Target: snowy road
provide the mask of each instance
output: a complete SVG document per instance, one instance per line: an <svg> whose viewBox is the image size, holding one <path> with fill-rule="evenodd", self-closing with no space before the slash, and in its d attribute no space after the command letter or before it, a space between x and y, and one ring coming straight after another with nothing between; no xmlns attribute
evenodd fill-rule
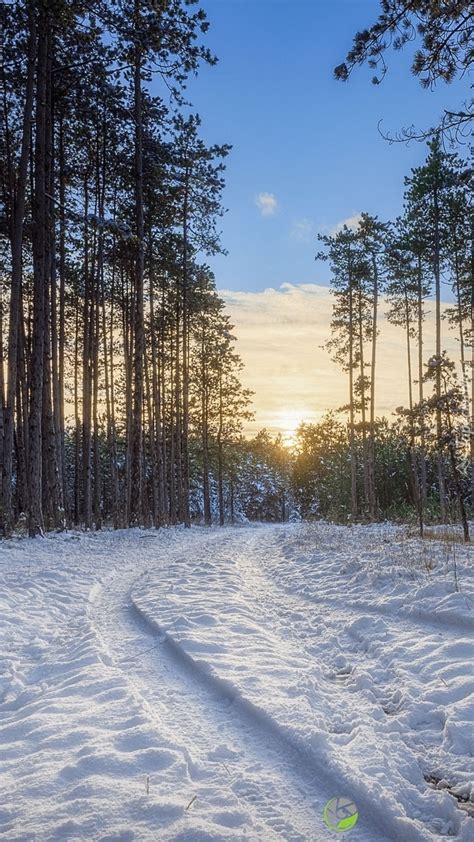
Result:
<svg viewBox="0 0 474 842"><path fill-rule="evenodd" d="M473 681L469 665L472 654L472 548L432 541L422 544L390 526L347 529L320 524L207 530L134 531L93 535L74 534L0 544L2 630L0 694L0 837L10 840L187 840L326 840L342 836L327 829L321 814L328 798L347 794L358 805L360 820L346 836L355 841L473 839L472 799L473 751L472 744ZM454 559L460 592L455 589Z"/></svg>
<svg viewBox="0 0 474 842"><path fill-rule="evenodd" d="M152 628L127 598L137 574L132 571L124 589L124 581L116 582L113 577L96 593L92 613L96 627L106 647L126 670L129 678L147 703L160 729L175 739L179 735L179 748L185 758L186 774L183 795L188 801L196 795L192 815L204 817L203 830L209 822L222 828L241 829L237 837L298 840L327 838L327 834L316 830L316 824L322 825L321 811L325 801L318 803L317 798L331 795L323 787L315 786L314 769L295 751L282 742L269 723L259 717L236 697L235 691L210 680L208 675L188 660L172 640ZM218 536L214 536L199 548L199 553L214 555ZM159 776L150 786L160 786ZM195 827L188 838L195 838Z"/></svg>

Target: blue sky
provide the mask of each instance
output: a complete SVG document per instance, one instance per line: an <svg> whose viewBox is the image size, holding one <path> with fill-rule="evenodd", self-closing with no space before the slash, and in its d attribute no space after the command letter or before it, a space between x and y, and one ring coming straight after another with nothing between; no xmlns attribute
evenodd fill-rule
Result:
<svg viewBox="0 0 474 842"><path fill-rule="evenodd" d="M386 129L394 131L413 122L422 127L435 123L443 108L460 103L466 96L466 84L439 85L435 91L424 91L409 71L412 45L401 54L389 53L390 67L382 86L372 86L369 68L358 69L347 83L335 82L332 68L343 60L355 31L372 23L380 5L374 0L201 0L211 24L206 43L220 57L217 67L201 69L198 78L190 81L187 92L202 120L202 133L205 141L234 144L228 163L224 203L228 211L222 221L222 242L230 254L210 259L220 289L256 291L286 283L328 283L328 266L314 262L316 231L327 230L364 209L384 219L394 217L402 209L403 177L425 157L423 144L390 145L379 136L377 125L381 118ZM275 196L276 208L268 197L255 204L258 194Z"/></svg>

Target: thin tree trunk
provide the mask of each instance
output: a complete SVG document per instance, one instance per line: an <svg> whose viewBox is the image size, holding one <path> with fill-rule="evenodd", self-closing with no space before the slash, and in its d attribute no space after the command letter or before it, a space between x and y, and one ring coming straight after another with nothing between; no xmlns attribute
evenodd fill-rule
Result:
<svg viewBox="0 0 474 842"><path fill-rule="evenodd" d="M370 493L369 470L369 458L367 436L366 409L365 378L364 343L363 331L362 292L359 286L358 301L359 312L358 317L359 339L360 373L360 387L362 430L363 454L364 493L366 505L370 509Z"/></svg>
<svg viewBox="0 0 474 842"><path fill-rule="evenodd" d="M66 229L66 216L65 211L66 189L63 116L61 113L59 121L59 140L58 144L59 164L59 201L60 205L59 218L59 342L57 403L59 451L60 468L62 483L63 505L67 524L70 518L70 509L68 495L65 449L65 353L66 329L66 315L65 311L66 293L66 260L65 251Z"/></svg>
<svg viewBox="0 0 474 842"><path fill-rule="evenodd" d="M421 256L418 256L417 285L417 294L418 298L417 303L418 333L418 382L419 392L418 399L421 408L424 400L423 385L423 304L422 267ZM421 508L425 509L427 505L427 485L426 462L426 450L425 439L424 420L422 417L421 422L420 451L420 473L421 495Z"/></svg>
<svg viewBox="0 0 474 842"><path fill-rule="evenodd" d="M180 327L179 297L178 295L177 300L176 325L175 357L174 378L174 392L175 423L174 436L175 444L174 453L176 484L177 515L180 523L184 523L185 518L184 505L183 472L182 445L182 431L181 386L181 371L180 358L181 354Z"/></svg>
<svg viewBox="0 0 474 842"><path fill-rule="evenodd" d="M352 280L349 278L349 381L349 396L350 418L350 444L351 466L351 511L353 520L357 517L358 511L357 480L357 462L355 442L355 424L354 401L354 344L353 321L353 299Z"/></svg>
<svg viewBox="0 0 474 842"><path fill-rule="evenodd" d="M53 112L51 82L49 80L48 89L47 114L47 154L46 163L47 207L48 215L46 231L47 241L47 250L44 323L45 327L44 348L43 403L42 438L43 444L43 510L49 512L49 525L56 528L64 528L63 499L59 466L59 440L58 436L59 414L56 419L55 409L58 400L57 385L58 373L57 360L58 349L56 291L56 254L54 204L55 178L54 167L54 147ZM48 65L48 79L51 80L51 56Z"/></svg>
<svg viewBox="0 0 474 842"><path fill-rule="evenodd" d="M182 325L182 374L183 408L182 451L182 474L183 496L183 507L184 523L186 527L190 527L189 492L189 472L190 474L188 441L189 435L189 385L188 362L188 323L189 319L188 308L188 198L189 168L186 166L183 217L183 302Z"/></svg>
<svg viewBox="0 0 474 842"><path fill-rule="evenodd" d="M410 310L407 289L405 285L404 292L405 316L405 326L406 340L408 379L410 426L410 471L412 482L414 504L415 504L418 514L420 532L420 536L423 537L423 512L421 496L421 490L419 486L417 467L416 463L415 436L413 410L413 393L412 372L411 349L411 325Z"/></svg>
<svg viewBox="0 0 474 842"><path fill-rule="evenodd" d="M93 500L94 522L95 529L100 529L102 524L101 501L101 483L99 431L99 416L98 418L100 356L99 352L100 344L100 289L102 278L100 277L102 256L100 253L101 247L100 243L101 239L101 235L99 235L98 266L98 274L94 298L95 302L92 332L93 336L92 349L93 355L92 360L93 382L93 439L94 489Z"/></svg>
<svg viewBox="0 0 474 842"><path fill-rule="evenodd" d="M143 377L144 351L144 211L143 196L143 118L140 32L142 25L140 14L140 0L135 0L135 25L137 29L137 38L135 46L134 69L134 82L135 162L135 226L137 241L134 280L134 297L135 301L134 324L133 389L132 433L131 440L131 483L134 492L130 497L130 524L142 523L143 517L143 434L142 427L144 390Z"/></svg>
<svg viewBox="0 0 474 842"><path fill-rule="evenodd" d="M373 276L374 280L373 289L372 337L371 370L370 411L370 430L369 453L369 509L371 519L375 519L376 513L375 461L375 387L376 365L377 334L378 324L378 309L379 283L377 262L375 254L372 255Z"/></svg>
<svg viewBox="0 0 474 842"><path fill-rule="evenodd" d="M114 260L115 245L114 241L112 264L112 273L110 297L110 314L109 331L110 353L107 346L107 327L104 282L102 277L102 332L104 367L104 381L106 409L107 441L111 482L111 500L112 516L114 528L118 528L120 524L119 503L119 489L117 469L116 439L114 409L114 365L113 360L114 350L113 346L114 326L115 265Z"/></svg>
<svg viewBox="0 0 474 842"><path fill-rule="evenodd" d="M92 529L92 510L91 445L91 350L93 323L93 311L91 283L92 273L89 256L89 227L88 222L89 204L88 177L86 173L84 184L84 291L83 322L84 337L83 342L82 378L82 513L85 529Z"/></svg>
<svg viewBox="0 0 474 842"><path fill-rule="evenodd" d="M208 417L207 384L207 373L205 353L205 336L203 325L201 339L201 402L203 465L203 499L204 521L206 526L212 526L212 519L210 495L209 468Z"/></svg>
<svg viewBox="0 0 474 842"><path fill-rule="evenodd" d="M74 411L75 423L74 446L74 522L79 525L81 514L81 491L80 487L81 469L81 422L79 404L79 351L80 347L79 332L79 297L76 293L75 300L75 330L74 353Z"/></svg>
<svg viewBox="0 0 474 842"><path fill-rule="evenodd" d="M22 249L28 173L28 163L30 151L36 53L36 30L34 9L32 4L27 5L28 20L28 51L26 75L25 100L23 112L22 138L13 215L11 250L12 255L8 347L8 374L6 400L4 416L2 510L0 517L5 533L9 534L13 526L12 497L12 480L15 404L17 389L19 335L21 317ZM45 84L44 77L40 82L43 88ZM45 62L44 55L41 62Z"/></svg>
<svg viewBox="0 0 474 842"><path fill-rule="evenodd" d="M453 426L450 412L448 407L447 414L447 418L449 441L448 447L452 471L454 479L457 498L460 512L463 531L463 536L466 543L470 542L469 524L468 523L460 474L457 462L454 444Z"/></svg>
<svg viewBox="0 0 474 842"><path fill-rule="evenodd" d="M440 221L438 188L436 184L433 193L434 227L434 246L433 265L435 281L436 313L435 321L436 323L436 356L439 361L441 354L441 300L440 235L439 227ZM447 516L443 460L440 453L437 460L438 482L440 506L441 518L443 522L446 522ZM441 375L439 366L438 365L436 377L436 392L438 407L436 415L437 433L438 442L441 441L442 422L441 421L441 411L439 407L441 388Z"/></svg>
<svg viewBox="0 0 474 842"><path fill-rule="evenodd" d="M39 15L36 105L36 123L33 216L33 264L34 268L33 291L33 325L31 363L31 386L29 416L29 501L28 524L29 533L32 537L44 531L42 504L42 414L43 392L45 290L47 282L47 242L48 238L46 228L48 218L46 194L46 186L47 166L46 162L48 138L47 132L48 72L51 33L46 9L42 8Z"/></svg>
<svg viewBox="0 0 474 842"><path fill-rule="evenodd" d="M175 361L175 357L173 337L173 329L171 325L170 344L170 370L169 374L170 378L169 399L169 442L170 440L168 465L169 471L169 512L170 522L174 524L177 520L176 472L176 465L175 442L176 436L175 413L175 396L176 392L174 383L175 377L174 367Z"/></svg>
<svg viewBox="0 0 474 842"><path fill-rule="evenodd" d="M148 356L145 351L145 375L146 397L147 422L149 449L152 479L152 522L155 527L159 525L159 477L156 452L157 446L154 433L155 427L154 413L152 397L151 376L150 378Z"/></svg>
<svg viewBox="0 0 474 842"><path fill-rule="evenodd" d="M154 283L155 277L152 268L153 264L152 257L153 250L152 245L152 235L150 230L149 253L149 261L150 265L149 284L150 325L151 347L151 382L153 414L152 412L153 426L150 430L150 434L155 441L155 463L153 469L156 474L156 479L158 493L156 523L157 527L163 523L165 510L163 480L163 446L162 423L162 413L158 364L157 328L156 321L154 289Z"/></svg>
<svg viewBox="0 0 474 842"><path fill-rule="evenodd" d="M225 520L223 481L223 399L222 376L222 369L219 372L219 410L218 445L218 490L219 512L219 522L220 526L224 526Z"/></svg>
<svg viewBox="0 0 474 842"><path fill-rule="evenodd" d="M18 368L16 411L16 428L17 456L16 460L17 482L17 514L27 513L28 509L28 471L27 467L28 461L28 399L25 348L24 323L21 319L18 344ZM19 307L22 308L22 302Z"/></svg>
<svg viewBox="0 0 474 842"><path fill-rule="evenodd" d="M4 425L5 403L5 388L4 369L5 365L4 356L4 338L3 315L3 310L4 306L2 289L0 284L0 466L3 466L4 460L3 456L4 442ZM3 529L2 506L3 495L2 490L2 478L3 468L0 472L0 529Z"/></svg>

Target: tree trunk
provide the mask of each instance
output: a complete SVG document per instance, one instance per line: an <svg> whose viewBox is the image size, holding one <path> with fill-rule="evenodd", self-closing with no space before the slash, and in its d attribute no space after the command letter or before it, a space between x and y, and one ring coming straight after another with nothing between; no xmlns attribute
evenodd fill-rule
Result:
<svg viewBox="0 0 474 842"><path fill-rule="evenodd" d="M205 357L205 336L203 327L201 341L201 390L202 439L203 459L203 498L204 522L206 526L212 525L212 519L210 495L209 469L208 428L207 373Z"/></svg>
<svg viewBox="0 0 474 842"><path fill-rule="evenodd" d="M68 495L65 450L65 418L64 414L65 392L65 357L66 323L65 303L66 297L66 261L65 250L66 228L66 216L65 212L66 188L63 116L60 114L59 125L59 201L60 205L59 218L59 342L58 365L58 376L56 402L55 410L57 415L60 469L63 501L66 523L70 520L70 509Z"/></svg>
<svg viewBox="0 0 474 842"><path fill-rule="evenodd" d="M358 316L359 344L360 368L360 389L362 430L363 458L364 492L366 507L368 507L370 513L370 497L369 464L369 457L367 435L366 410L365 375L364 346L362 300L362 293L359 286L358 301L358 307L359 311Z"/></svg>
<svg viewBox="0 0 474 842"><path fill-rule="evenodd" d="M189 475L190 471L189 460L189 385L188 362L189 353L188 328L189 319L188 306L188 203L189 177L189 168L186 166L185 177L183 220L183 302L182 325L182 379L183 401L182 450L183 510L185 527L190 527L189 492Z"/></svg>
<svg viewBox="0 0 474 842"><path fill-rule="evenodd" d="M36 29L33 4L28 4L28 52L26 74L25 100L23 112L22 138L13 215L11 247L12 258L8 347L8 374L6 400L4 415L2 507L0 515L5 533L10 535L13 525L12 495L13 446L14 438L15 400L17 394L18 354L21 311L22 256L23 234L30 149L36 55ZM45 82L44 77L40 83L44 88ZM45 69L45 57L43 55L44 73ZM42 32L44 38L44 26Z"/></svg>
<svg viewBox="0 0 474 842"><path fill-rule="evenodd" d="M142 426L144 387L143 378L144 343L144 216L143 193L143 117L140 32L142 25L140 14L140 0L135 0L135 24L137 28L137 40L135 46L134 71L135 173L135 224L137 241L135 265L134 286L135 309L134 318L133 394L132 430L131 443L131 482L133 490L130 499L130 524L140 524L143 520L143 437Z"/></svg>
<svg viewBox="0 0 474 842"><path fill-rule="evenodd" d="M435 281L436 313L436 356L439 361L441 355L441 304L440 233L439 229L440 221L438 188L436 184L433 193L434 229L434 243L433 266ZM438 482L441 518L445 524L447 517L445 487L442 455L440 455L437 460ZM438 405L436 417L438 442L441 440L441 432L442 428L441 415L441 411L439 407L441 390L441 373L438 365L436 379L436 393Z"/></svg>
<svg viewBox="0 0 474 842"><path fill-rule="evenodd" d="M375 254L372 254L373 280L374 278L373 289L372 337L371 370L370 412L369 455L369 510L371 519L374 520L376 516L376 498L375 475L375 386L376 362L378 311L379 284L378 273L378 268Z"/></svg>
<svg viewBox="0 0 474 842"><path fill-rule="evenodd" d="M409 397L410 427L410 456L409 460L413 491L413 496L418 515L420 533L420 537L423 537L423 506L416 461L414 420L413 413L413 392L412 373L411 350L411 322L408 296L406 285L404 291L405 315L406 348L407 352L408 385Z"/></svg>
<svg viewBox="0 0 474 842"><path fill-rule="evenodd" d="M155 463L153 469L156 474L158 496L157 503L157 526L162 525L165 519L165 496L164 489L163 456L162 399L160 384L160 374L158 366L158 360L159 350L157 340L157 329L155 308L153 260L152 235L150 230L149 264L150 262L149 287L150 324L151 346L151 381L153 413L152 414L153 426L150 431L150 435L154 438L155 446Z"/></svg>
<svg viewBox="0 0 474 842"><path fill-rule="evenodd" d="M31 355L31 385L29 415L29 501L28 524L29 533L31 537L44 532L42 504L42 415L43 393L45 290L47 279L48 257L47 253L48 241L47 222L48 218L46 193L47 159L48 138L47 134L48 72L51 32L46 10L42 8L39 15L37 73L35 154L34 169L33 226L33 327Z"/></svg>
<svg viewBox="0 0 474 842"><path fill-rule="evenodd" d="M357 518L358 510L357 481L357 460L355 442L355 424L354 401L354 343L353 320L353 300L352 281L350 278L349 299L349 395L350 417L350 444L351 466L351 511L353 519Z"/></svg>
<svg viewBox="0 0 474 842"><path fill-rule="evenodd" d="M219 525L224 526L225 520L224 501L223 478L223 402L222 379L222 369L219 372L219 410L218 445L218 492L219 514Z"/></svg>
<svg viewBox="0 0 474 842"><path fill-rule="evenodd" d="M82 511L83 522L86 529L92 529L92 494L91 441L91 390L92 386L91 371L91 350L93 323L93 311L91 283L92 273L89 256L89 229L88 220L89 206L88 177L86 173L84 184L85 203L84 208L84 291L83 324L84 335L83 342L82 377Z"/></svg>
<svg viewBox="0 0 474 842"><path fill-rule="evenodd" d="M471 285L471 318L470 333L471 355L471 401L470 424L470 457L471 479L471 509L474 514L474 284ZM474 276L474 219L471 224L471 280Z"/></svg>
<svg viewBox="0 0 474 842"><path fill-rule="evenodd" d="M418 380L419 392L418 399L421 408L424 399L423 386L423 288L422 267L421 256L418 256L417 285L417 294L418 298L417 303L418 333ZM421 496L421 508L425 509L427 505L427 485L426 462L426 448L425 441L424 418L421 419L420 454L420 474Z"/></svg>

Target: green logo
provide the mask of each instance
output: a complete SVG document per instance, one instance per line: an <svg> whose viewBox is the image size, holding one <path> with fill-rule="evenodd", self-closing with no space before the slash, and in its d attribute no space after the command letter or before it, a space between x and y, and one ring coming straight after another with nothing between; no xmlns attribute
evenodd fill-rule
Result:
<svg viewBox="0 0 474 842"><path fill-rule="evenodd" d="M324 822L330 830L341 832L352 829L356 824L359 817L358 810L353 800L347 797L337 797L328 801L324 808L323 814Z"/></svg>

